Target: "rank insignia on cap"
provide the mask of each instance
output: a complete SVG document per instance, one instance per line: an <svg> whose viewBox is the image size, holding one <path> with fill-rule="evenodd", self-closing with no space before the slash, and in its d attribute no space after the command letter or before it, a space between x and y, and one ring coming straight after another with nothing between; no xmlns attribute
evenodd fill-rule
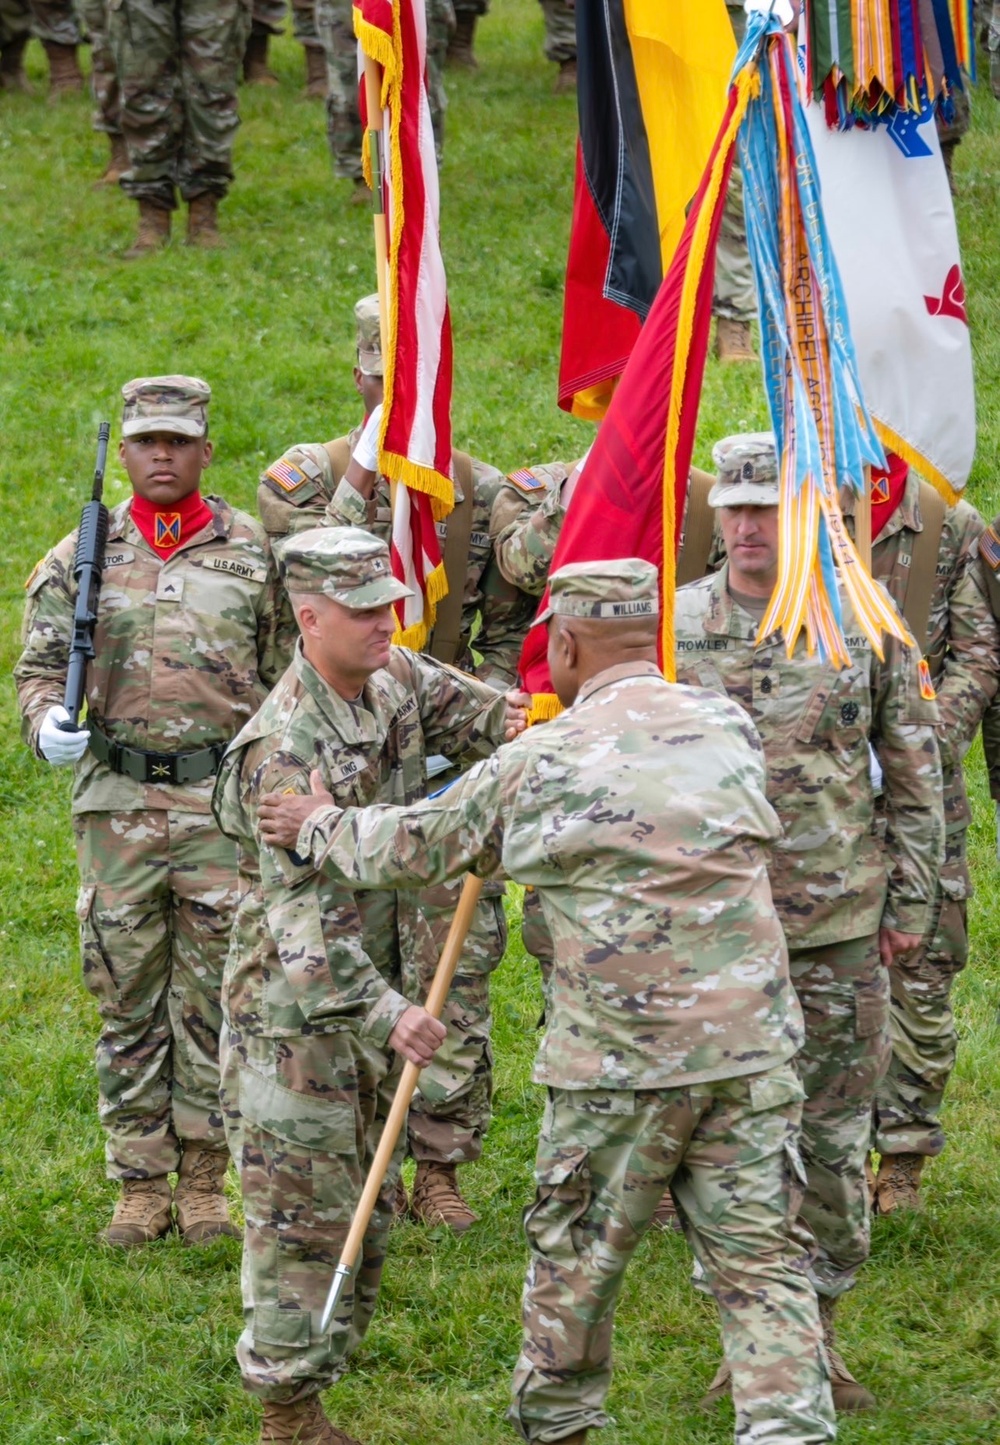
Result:
<svg viewBox="0 0 1000 1445"><path fill-rule="evenodd" d="M154 519L155 523L154 542L157 547L171 547L178 546L181 541L181 516L180 512L165 513L157 512Z"/></svg>
<svg viewBox="0 0 1000 1445"><path fill-rule="evenodd" d="M873 478L871 484L871 499L873 503L887 503L890 499L889 477L883 477Z"/></svg>
<svg viewBox="0 0 1000 1445"><path fill-rule="evenodd" d="M990 525L981 536L979 545L981 555L986 563L990 566L993 571L1000 571L1000 538L994 525Z"/></svg>
<svg viewBox="0 0 1000 1445"><path fill-rule="evenodd" d="M920 694L924 701L936 701L937 694L931 679L929 667L926 659L921 658L918 667Z"/></svg>
<svg viewBox="0 0 1000 1445"><path fill-rule="evenodd" d="M546 489L546 483L543 479L539 478L528 468L521 468L507 474L507 479L522 491L529 492Z"/></svg>
<svg viewBox="0 0 1000 1445"><path fill-rule="evenodd" d="M276 482L283 490L290 493L296 490L308 480L307 474L298 467L282 458L273 463L266 471L266 475Z"/></svg>

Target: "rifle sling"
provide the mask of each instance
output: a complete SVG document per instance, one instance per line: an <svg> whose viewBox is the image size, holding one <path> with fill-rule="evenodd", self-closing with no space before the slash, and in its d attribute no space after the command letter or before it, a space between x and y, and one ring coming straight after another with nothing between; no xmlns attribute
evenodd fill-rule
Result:
<svg viewBox="0 0 1000 1445"><path fill-rule="evenodd" d="M676 570L676 584L677 588L706 576L714 531L714 509L708 505L708 495L716 480L714 476L692 466L689 476L687 503L680 549Z"/></svg>
<svg viewBox="0 0 1000 1445"><path fill-rule="evenodd" d="M937 565L945 514L945 503L935 488L921 479L919 500L923 529L914 535L909 572L902 609L906 621L915 639L918 651L923 655L927 650L931 605L936 582Z"/></svg>

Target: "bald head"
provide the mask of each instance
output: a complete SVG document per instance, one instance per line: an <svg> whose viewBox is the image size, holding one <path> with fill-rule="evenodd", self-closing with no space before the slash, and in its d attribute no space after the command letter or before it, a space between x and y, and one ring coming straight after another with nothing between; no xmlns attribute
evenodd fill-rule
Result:
<svg viewBox="0 0 1000 1445"><path fill-rule="evenodd" d="M548 661L553 685L561 703L567 707L574 702L581 687L591 678L611 667L624 663L643 661L658 663L659 619L657 615L610 619L572 617L555 614L549 620Z"/></svg>

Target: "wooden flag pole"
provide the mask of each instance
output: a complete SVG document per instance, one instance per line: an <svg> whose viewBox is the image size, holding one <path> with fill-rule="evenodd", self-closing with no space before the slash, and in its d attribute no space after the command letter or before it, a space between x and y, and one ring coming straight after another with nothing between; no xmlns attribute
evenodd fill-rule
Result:
<svg viewBox="0 0 1000 1445"><path fill-rule="evenodd" d="M871 573L872 555L871 481L871 468L866 465L863 472L864 478L863 495L855 501L855 547L869 574Z"/></svg>
<svg viewBox="0 0 1000 1445"><path fill-rule="evenodd" d="M327 1330L347 1280L351 1277L380 1192L420 1074L419 1066L406 1062L388 1115L333 1278L320 1322L321 1332ZM448 994L482 887L482 880L470 872L466 877L463 888L424 1007L434 1018L439 1018Z"/></svg>
<svg viewBox="0 0 1000 1445"><path fill-rule="evenodd" d="M365 80L368 127L367 131L372 182L372 197L377 287L380 305L380 319L384 349L389 327L388 240L384 208L383 179L384 171L382 145L383 133L383 112L381 102L382 66L366 53L365 58Z"/></svg>

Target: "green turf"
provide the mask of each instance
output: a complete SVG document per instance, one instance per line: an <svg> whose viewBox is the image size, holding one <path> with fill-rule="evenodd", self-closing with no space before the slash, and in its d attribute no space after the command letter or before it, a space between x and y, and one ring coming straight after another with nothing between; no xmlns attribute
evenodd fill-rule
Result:
<svg viewBox="0 0 1000 1445"><path fill-rule="evenodd" d="M221 215L229 248L211 256L181 247L130 266L117 259L134 231L134 208L119 195L90 189L106 158L83 98L50 108L41 99L0 95L0 437L2 659L8 673L17 655L23 579L45 548L74 525L89 482L98 419L118 419L118 387L132 375L186 370L213 384L214 489L250 508L260 467L291 442L337 436L356 420L351 303L374 285L369 215L346 204L349 184L331 179L319 105L301 100L302 52L288 39L273 47L281 88L245 92L236 155L238 182ZM97 1013L78 980L67 776L34 763L18 741L11 685L6 685L0 734L0 902L0 1442L6 1445L244 1445L255 1438L255 1411L241 1393L233 1351L240 1325L237 1243L188 1252L173 1241L123 1259L94 1244L114 1195L104 1177L91 1060ZM574 101L551 95L554 68L543 61L541 15L534 0L502 0L479 30L480 73L449 76L448 142L443 171L443 234L456 341L455 433L460 444L503 467L580 454L591 433L554 406L564 260L572 189ZM842 1424L842 1441L942 1445L1000 1440L1000 1319L996 1262L1000 1248L997 1027L1000 886L978 748L973 753L974 961L958 987L964 1044L947 1111L953 1146L928 1172L924 1216L876 1226L872 1262L843 1310L845 1352L883 1401L878 1415ZM351 1373L328 1399L335 1418L368 1445L490 1445L514 1438L504 1420L524 1257L518 1217L528 1194L539 1099L528 1078L540 1000L535 975L515 942L495 982L497 1096L485 1157L463 1179L483 1222L463 1240L437 1238L409 1225L394 1234L381 1311ZM620 1304L608 1445L721 1445L731 1437L731 1414L703 1417L693 1408L719 1353L712 1307L689 1290L684 1243L661 1235L642 1244ZM1000 506L1000 205L1000 113L985 85L974 96L974 131L958 153L959 212L977 364L981 437L970 495L991 516ZM714 437L766 423L759 371L709 364L696 460L705 465ZM109 467L109 499L125 494L117 460ZM44 64L36 44L28 60L37 83Z"/></svg>

